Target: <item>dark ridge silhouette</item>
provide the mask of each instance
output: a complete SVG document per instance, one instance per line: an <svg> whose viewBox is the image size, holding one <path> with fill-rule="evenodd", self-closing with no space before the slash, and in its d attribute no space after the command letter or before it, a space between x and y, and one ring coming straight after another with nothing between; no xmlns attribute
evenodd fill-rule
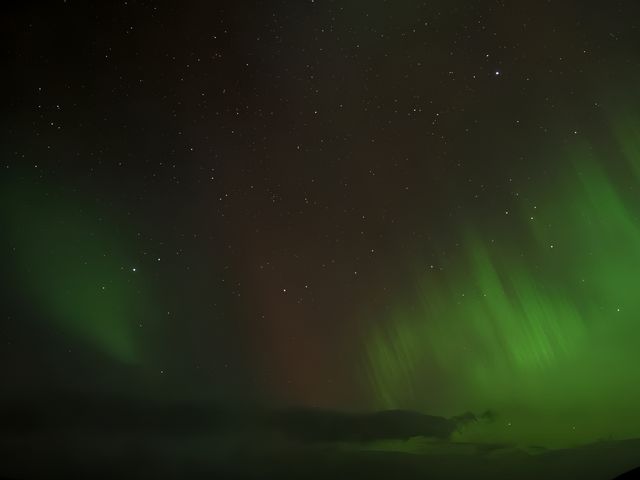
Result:
<svg viewBox="0 0 640 480"><path fill-rule="evenodd" d="M450 436L470 422L491 420L495 414L464 414L450 418L399 410L365 413L354 413L298 408L276 410L252 406L234 407L208 402L153 402L149 400L66 395L42 395L38 401L0 401L0 479L55 478L207 478L261 479L266 478L350 479L355 478L381 479L460 479L477 478L550 480L564 478L608 480L640 463L640 440L595 443L581 447L558 450L502 444L459 443L451 441ZM413 437L423 437L414 444L424 449L418 452L382 451L376 440L390 440L392 445L401 449L404 441ZM638 471L634 470L618 478L637 478Z"/></svg>
<svg viewBox="0 0 640 480"><path fill-rule="evenodd" d="M629 480L640 479L640 467L637 467L614 478L616 479L613 480Z"/></svg>

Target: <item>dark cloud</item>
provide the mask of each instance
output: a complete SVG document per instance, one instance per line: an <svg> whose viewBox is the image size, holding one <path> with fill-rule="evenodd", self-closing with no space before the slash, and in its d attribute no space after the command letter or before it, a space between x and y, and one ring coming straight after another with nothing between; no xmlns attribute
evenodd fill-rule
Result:
<svg viewBox="0 0 640 480"><path fill-rule="evenodd" d="M406 439L417 436L445 439L462 426L478 419L471 413L451 418L428 415L410 411L394 410L369 413L353 413L303 408L276 410L252 407L231 407L203 401L197 402L152 403L105 396L94 398L64 395L43 398L40 402L14 402L5 404L0 413L0 425L4 432L30 432L75 430L101 432L135 432L152 434L157 432L191 434L205 433L225 434L231 432L273 432L302 442L369 441L387 439Z"/></svg>
<svg viewBox="0 0 640 480"><path fill-rule="evenodd" d="M277 413L274 417L274 426L286 433L300 439L308 441L368 441L386 439L407 439L411 437L420 436L442 439L448 438L461 426L477 418L471 413L449 419L443 417L428 415L410 411L395 410L361 414L352 414L339 412L303 409L296 409Z"/></svg>

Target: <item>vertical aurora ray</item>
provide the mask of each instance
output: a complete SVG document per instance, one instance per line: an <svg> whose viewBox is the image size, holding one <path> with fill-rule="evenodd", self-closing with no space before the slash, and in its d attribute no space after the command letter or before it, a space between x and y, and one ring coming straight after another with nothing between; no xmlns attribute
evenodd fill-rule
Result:
<svg viewBox="0 0 640 480"><path fill-rule="evenodd" d="M519 207L498 226L465 225L461 254L439 271L434 269L416 279L417 291L413 303L396 306L394 315L379 322L371 331L365 346L367 369L376 407L416 409L453 415L466 410L496 410L500 416L494 425L471 428L466 438L532 442L545 445L588 441L607 436L624 437L640 434L640 424L635 413L640 396L640 323L640 204L637 200L640 189L638 123L628 119L612 133L619 146L614 151L602 152L585 143L574 142L561 158L567 168L552 181L521 196Z"/></svg>
<svg viewBox="0 0 640 480"><path fill-rule="evenodd" d="M139 271L123 246L115 227L105 224L99 216L66 200L63 195L53 194L42 188L33 188L34 182L23 181L3 188L2 228L13 249L15 284L11 286L39 317L49 321L69 338L69 345L79 342L86 347L94 348L121 362L135 362L140 359L141 351L135 335L139 325L150 313L148 297Z"/></svg>

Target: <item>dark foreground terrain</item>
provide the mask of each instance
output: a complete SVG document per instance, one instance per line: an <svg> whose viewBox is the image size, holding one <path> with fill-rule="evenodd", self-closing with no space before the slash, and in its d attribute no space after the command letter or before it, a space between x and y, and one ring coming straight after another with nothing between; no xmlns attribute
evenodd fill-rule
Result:
<svg viewBox="0 0 640 480"><path fill-rule="evenodd" d="M346 479L359 478L382 479L394 478L465 479L473 478L516 479L610 479L640 464L640 441L636 440L587 446L582 448L549 452L534 455L516 451L495 453L421 454L375 451L342 451L336 448L321 446L301 448L274 448L265 444L264 448L234 449L219 445L213 439L143 438L100 438L43 436L37 439L4 439L2 446L2 478L233 478L244 479L277 478Z"/></svg>
<svg viewBox="0 0 640 480"><path fill-rule="evenodd" d="M271 478L351 479L356 478L382 479L395 478L465 479L472 478L517 479L611 479L640 465L640 439L602 442L569 449L552 450L524 448L514 446L460 443L449 440L451 433L471 421L482 421L471 414L449 419L402 411L355 414L301 409L275 411L271 410L225 409L202 405L154 406L121 402L57 399L46 411L19 404L5 404L0 413L0 478L24 479L31 478L229 478L248 479Z"/></svg>

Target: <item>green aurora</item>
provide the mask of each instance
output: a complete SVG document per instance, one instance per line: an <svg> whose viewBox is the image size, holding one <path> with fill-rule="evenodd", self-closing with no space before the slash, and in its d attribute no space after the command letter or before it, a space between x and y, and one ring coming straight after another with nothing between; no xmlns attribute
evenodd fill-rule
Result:
<svg viewBox="0 0 640 480"><path fill-rule="evenodd" d="M141 345L136 340L136 334L145 318L149 318L151 306L143 275L133 260L134 256L123 246L122 235L114 225L110 225L98 212L91 209L88 202L75 202L56 192L60 189L38 182L13 181L10 187L3 188L3 230L12 244L16 284L20 286L24 300L37 316L46 320L69 339L69 348L80 346L96 349L116 361L130 363L140 361L142 352ZM27 189L18 186L41 185Z"/></svg>
<svg viewBox="0 0 640 480"><path fill-rule="evenodd" d="M637 406L640 396L640 322L640 204L636 201L640 185L640 122L628 115L623 123L613 123L616 147L603 152L589 143L572 140L563 154L556 154L558 170L547 184L518 192L519 211L505 211L499 226L466 225L459 255L418 276L414 301L399 306L373 329L366 342L367 369L377 408L410 408L452 415L468 409L479 413L490 408L495 414L495 421L474 426L459 435L460 440L504 441L551 446L571 445L603 438L626 438L640 434Z"/></svg>

